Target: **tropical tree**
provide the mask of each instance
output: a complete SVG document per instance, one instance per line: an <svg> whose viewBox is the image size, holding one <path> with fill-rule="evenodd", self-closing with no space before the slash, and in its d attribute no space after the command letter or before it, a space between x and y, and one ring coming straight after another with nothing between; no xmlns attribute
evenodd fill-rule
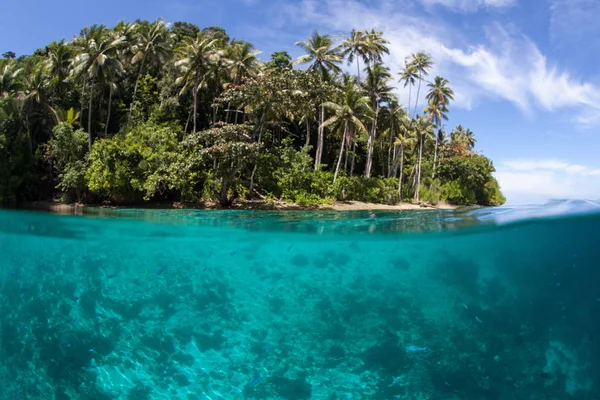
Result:
<svg viewBox="0 0 600 400"><path fill-rule="evenodd" d="M54 42L48 46L48 57L45 62L50 78L50 86L53 90L54 99L53 99L52 104L54 104L57 96L61 90L62 84L66 81L69 76L72 53L70 46L63 40L58 42Z"/></svg>
<svg viewBox="0 0 600 400"><path fill-rule="evenodd" d="M17 67L16 63L10 61L3 64L5 65L0 64L0 98L6 98L12 93L17 91L20 87L19 77L23 72L22 68Z"/></svg>
<svg viewBox="0 0 600 400"><path fill-rule="evenodd" d="M365 177L370 178L373 160L373 155L375 140L377 133L378 118L380 106L379 108L380 101L389 99L393 88L388 85L391 76L389 68L380 63L376 62L373 66L367 68L367 75L363 86L371 102L371 106L374 111L374 117L370 128L367 145L367 157L365 169Z"/></svg>
<svg viewBox="0 0 600 400"><path fill-rule="evenodd" d="M400 147L400 157L399 176L399 180L398 193L399 199L402 199L402 189L404 174L404 167L405 155L406 149L411 147L415 144L416 140L416 120L408 118L408 114L402 121L402 123L400 126L400 134L394 143Z"/></svg>
<svg viewBox="0 0 600 400"><path fill-rule="evenodd" d="M346 36L341 45L343 49L343 57L347 58L348 65L352 64L356 60L358 82L361 83L360 66L360 57L367 63L367 38L364 31L352 30L350 36Z"/></svg>
<svg viewBox="0 0 600 400"><path fill-rule="evenodd" d="M387 39L383 38L383 32L377 31L372 27L371 31L367 31L364 33L365 37L366 46L366 55L371 66L375 62L382 62L383 55L385 54L389 55L390 53L389 49L386 45L390 43Z"/></svg>
<svg viewBox="0 0 600 400"><path fill-rule="evenodd" d="M410 110L411 108L411 100L412 88L415 84L419 77L418 72L416 68L413 64L408 62L408 60L405 60L405 64L403 69L399 72L400 78L399 82L404 82L404 87L408 86L409 93L408 94L408 106L407 110L409 117L411 114Z"/></svg>
<svg viewBox="0 0 600 400"><path fill-rule="evenodd" d="M396 143L398 136L402 131L402 129L409 119L405 110L395 97L391 99L389 106L382 108L382 122L385 129L383 133L385 136L389 137L388 152L388 177L394 177L398 168L398 163L400 154L403 150L403 145L400 143Z"/></svg>
<svg viewBox="0 0 600 400"><path fill-rule="evenodd" d="M409 62L417 75L418 85L417 94L415 102L415 106L413 112L413 119L416 115L419 98L421 83L428 74L429 69L433 66L433 62L431 56L428 54L423 52L419 52L412 55L412 60Z"/></svg>
<svg viewBox="0 0 600 400"><path fill-rule="evenodd" d="M306 41L295 43L308 53L293 61L293 65L310 63L309 69L315 71L321 76L324 81L330 81L331 73L337 73L341 72L340 64L342 63L343 58L339 47L334 47L334 43L332 37L328 35L320 35L316 30L312 36ZM315 170L319 170L322 158L324 137L324 128L323 124L325 116L325 108L321 105L321 111L316 153L315 160Z"/></svg>
<svg viewBox="0 0 600 400"><path fill-rule="evenodd" d="M367 130L360 118L368 119L373 112L370 106L370 99L362 93L356 85L355 79L352 76L344 75L340 94L337 102L325 102L324 106L334 114L323 123L324 127L333 125L337 125L342 133L340 149L333 182L336 182L341 164L345 146L348 141L351 132L363 133L367 133Z"/></svg>
<svg viewBox="0 0 600 400"><path fill-rule="evenodd" d="M72 74L83 78L85 86L86 81L90 85L89 94L88 121L88 141L90 152L93 140L92 124L92 116L94 93L94 86L97 84L107 83L111 86L114 82L117 72L123 69L123 65L119 59L119 49L123 45L125 38L107 30L104 26L92 26L76 43L77 54L73 61L73 67Z"/></svg>
<svg viewBox="0 0 600 400"><path fill-rule="evenodd" d="M131 49L133 56L131 59L131 64L139 64L139 67L133 91L133 95L129 112L129 121L130 121L134 110L140 77L141 77L147 64L164 64L170 55L172 50L171 46L174 35L170 33L168 29L169 25L159 19L150 24L137 24L135 28L134 44Z"/></svg>
<svg viewBox="0 0 600 400"><path fill-rule="evenodd" d="M433 125L429 118L422 116L418 116L415 123L415 130L417 134L417 138L419 145L417 166L416 169L416 179L414 199L416 201L420 201L419 194L421 180L422 158L423 152L423 148L425 140L432 137L434 133L433 130Z"/></svg>
<svg viewBox="0 0 600 400"><path fill-rule="evenodd" d="M426 96L429 104L425 110L425 113L429 113L430 119L439 128L443 131L442 121L447 119L448 106L451 100L453 100L454 91L448 86L449 82L448 80L439 76L435 76L434 82L428 83L429 91ZM436 134L435 139L434 159L432 171L432 179L435 177L435 173L438 153L438 137Z"/></svg>
<svg viewBox="0 0 600 400"><path fill-rule="evenodd" d="M218 56L217 40L199 32L195 38L185 37L180 46L176 49L177 59L175 66L179 71L179 76L176 81L176 84L181 85L180 96L190 90L192 91L193 113L193 134L197 129L197 102L198 92L201 87L205 86L207 75L212 64Z"/></svg>

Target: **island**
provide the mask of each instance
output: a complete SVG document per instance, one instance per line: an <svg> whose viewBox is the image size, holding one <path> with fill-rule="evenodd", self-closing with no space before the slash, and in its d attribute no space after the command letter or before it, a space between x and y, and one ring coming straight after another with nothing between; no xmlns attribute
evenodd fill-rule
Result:
<svg viewBox="0 0 600 400"><path fill-rule="evenodd" d="M435 61L423 51L406 58L399 74L393 75L384 61L390 49L382 31L355 29L340 40L315 31L309 39L296 43L305 53L294 61L286 51L275 52L263 62L251 42L231 38L222 27L201 28L189 22L140 21L120 22L112 28L101 25L86 27L70 41L55 41L27 56L6 51L0 61L0 204L19 204L35 201L142 206L166 204L216 204L221 207L289 204L299 206L375 203L389 206L408 202L412 206L441 204L494 206L504 203L492 161L475 149L475 133L460 125L448 130L445 124L455 96L447 78L429 76ZM398 92L408 92L408 104L400 104Z"/></svg>

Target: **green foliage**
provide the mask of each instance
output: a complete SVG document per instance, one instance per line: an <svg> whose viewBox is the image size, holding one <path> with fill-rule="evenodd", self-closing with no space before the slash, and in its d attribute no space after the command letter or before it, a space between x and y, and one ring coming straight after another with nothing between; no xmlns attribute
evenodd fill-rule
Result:
<svg viewBox="0 0 600 400"><path fill-rule="evenodd" d="M46 149L46 159L50 161L55 170L58 175L58 181L57 188L61 189L62 196L63 200L71 200L74 194L77 201L81 202L86 186L85 174L87 167L86 155L88 139L87 134L82 130L75 130L71 124L63 121L54 127L51 138Z"/></svg>
<svg viewBox="0 0 600 400"><path fill-rule="evenodd" d="M491 161L482 155L472 154L467 156L453 157L441 160L438 171L438 175L443 183L441 188L442 194L442 199L453 203L462 204L496 205L504 203L505 200L493 175L495 169Z"/></svg>
<svg viewBox="0 0 600 400"><path fill-rule="evenodd" d="M376 203L393 204L398 203L398 180L395 178L390 178L376 177L366 178L363 176L340 176L335 185L336 199L344 201L356 201Z"/></svg>
<svg viewBox="0 0 600 400"><path fill-rule="evenodd" d="M93 147L90 158L90 167L87 175L90 190L117 202L131 202L141 199L148 200L163 195L177 186L177 180L174 176L174 166L179 165L180 157L179 137L181 133L177 127L169 126L160 126L151 123L147 123L136 127L126 134L117 135L112 139L103 139L96 142Z"/></svg>

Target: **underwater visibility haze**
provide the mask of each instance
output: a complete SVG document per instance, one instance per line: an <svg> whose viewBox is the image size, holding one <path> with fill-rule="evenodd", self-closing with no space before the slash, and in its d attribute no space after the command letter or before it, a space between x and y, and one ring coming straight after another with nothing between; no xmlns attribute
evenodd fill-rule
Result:
<svg viewBox="0 0 600 400"><path fill-rule="evenodd" d="M542 207L391 212L299 212L91 209L82 216L66 216L20 211L0 210L0 399L170 399L193 400L240 399L334 400L353 399L555 399L600 399L600 208L592 202L555 202Z"/></svg>

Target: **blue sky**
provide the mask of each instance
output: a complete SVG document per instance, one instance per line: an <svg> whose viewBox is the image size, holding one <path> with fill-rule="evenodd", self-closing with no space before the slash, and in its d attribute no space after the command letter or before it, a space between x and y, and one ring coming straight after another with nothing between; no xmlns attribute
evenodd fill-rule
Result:
<svg viewBox="0 0 600 400"><path fill-rule="evenodd" d="M293 44L308 37L313 30L338 35L349 32L352 28L365 29L377 26L390 41L391 54L386 61L394 72L398 71L405 57L422 49L433 55L436 64L432 75L439 74L449 79L456 92L456 100L451 109L448 127L460 124L475 131L479 148L494 161L497 171L496 175L510 203L540 202L547 198L600 198L600 68L600 25L596 20L600 12L600 0L373 0L351 1L329 0L235 0L207 1L107 0L83 3L69 0L23 0L6 2L0 15L0 52L11 50L24 55L58 38L70 39L84 26L99 22L111 26L119 20L154 19L160 17L169 22L185 20L203 27L214 25L223 26L232 37L252 41L266 59L273 51L286 50L295 58L302 53ZM406 104L406 93L401 84L397 84L399 94Z"/></svg>

